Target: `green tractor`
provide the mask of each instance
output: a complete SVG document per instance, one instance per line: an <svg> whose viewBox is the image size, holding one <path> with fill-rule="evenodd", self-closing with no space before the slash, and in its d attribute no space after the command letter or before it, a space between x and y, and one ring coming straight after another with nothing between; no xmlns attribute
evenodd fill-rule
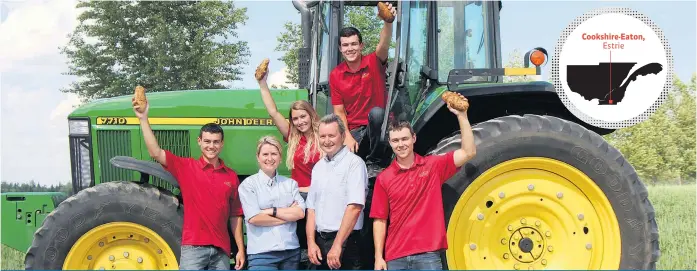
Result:
<svg viewBox="0 0 697 271"><path fill-rule="evenodd" d="M459 147L459 132L456 120L439 97L446 90L462 93L470 102L469 114L477 147L477 156L442 186L449 249L443 252L444 269L654 269L659 255L658 231L653 208L647 197L647 191L633 168L616 149L600 137L613 131L591 126L578 119L562 104L552 84L545 82L503 83L503 76L540 75L540 59L548 58L545 49L536 48L525 54L525 68L502 68L499 17L503 3L488 1L397 1L396 46L388 66L388 111L394 116L411 121L417 134L416 152L422 155L440 154ZM3 240L19 240L12 245L26 252L26 269L178 269L185 199L180 196L176 180L149 157L131 105L131 95L95 101L76 110L69 116L71 159L74 194L61 202L52 195L43 195L41 203L29 204L32 197L19 194L3 195ZM234 90L218 89L149 93L151 125L161 146L179 155L196 157L201 154L196 141L201 124L213 122L223 125L227 141L222 156L242 178L257 172L254 144L261 136L269 134L280 136L267 113L258 90ZM293 1L293 5L301 13L304 48L298 49L300 89L271 91L280 112L286 112L293 101L303 99L310 101L321 116L331 113L328 74L342 60L338 50L338 32L344 25L342 20L345 7L353 5L376 6L375 1ZM373 268L371 221L366 219L365 269ZM388 147L384 147L382 160L387 163L394 157ZM279 173L290 175L282 164ZM5 228L19 229L13 233L5 232ZM366 214L371 206L369 193Z"/></svg>

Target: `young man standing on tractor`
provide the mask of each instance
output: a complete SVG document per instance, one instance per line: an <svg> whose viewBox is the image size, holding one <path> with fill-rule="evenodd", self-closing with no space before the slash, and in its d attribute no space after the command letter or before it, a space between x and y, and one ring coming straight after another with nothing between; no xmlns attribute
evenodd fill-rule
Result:
<svg viewBox="0 0 697 271"><path fill-rule="evenodd" d="M340 32L339 42L340 50L345 61L335 67L329 76L330 94L334 111L341 119L347 130L344 143L351 152L357 153L363 140L367 135L369 142L369 150L365 158L367 165L372 172L377 165L380 139L380 131L385 112L386 102L386 66L393 28L392 20L396 14L395 8L390 4L380 5L387 10L379 13L385 22L380 34L380 38L375 52L365 55L361 54L364 47L361 34L355 27L344 27Z"/></svg>
<svg viewBox="0 0 697 271"><path fill-rule="evenodd" d="M201 128L198 140L202 155L199 159L178 156L167 150L161 149L150 126L148 119L149 104L145 104L144 109L137 105L134 97L133 104L135 113L139 120L145 142L150 156L159 163L177 179L184 201L184 223L182 231L182 241L181 254L179 263L182 270L198 270L207 269L230 270L231 247L229 235L227 229L229 221L238 249L235 259L235 269L239 270L243 267L245 260L245 249L243 241L242 222L243 212L238 194L239 178L233 170L226 166L223 160L218 157L224 145L224 134L222 129L219 125L211 123L205 125Z"/></svg>
<svg viewBox="0 0 697 271"><path fill-rule="evenodd" d="M396 156L395 160L383 171L378 176L374 187L370 217L374 219L373 228L375 251L375 270L394 269L410 269L431 270L442 269L440 251L447 249L447 240L441 190L443 183L453 176L464 164L475 156L476 150L472 132L466 111L459 111L448 105L449 110L457 116L461 132L461 148L442 155L422 156L414 153L413 148L416 138L410 123L406 121L393 122L389 127L389 143ZM386 230L386 221L389 217L391 226ZM387 243L384 242L387 231Z"/></svg>
<svg viewBox="0 0 697 271"><path fill-rule="evenodd" d="M308 246L308 257L313 264L318 265L318 269L363 269L360 254L361 239L360 232L363 226L364 215L363 211L368 190L368 180L365 162L344 145L346 129L338 116L334 114L330 114L321 119L319 129L320 145L327 155L315 164L312 171L312 180L306 204L307 210L307 220L306 231Z"/></svg>

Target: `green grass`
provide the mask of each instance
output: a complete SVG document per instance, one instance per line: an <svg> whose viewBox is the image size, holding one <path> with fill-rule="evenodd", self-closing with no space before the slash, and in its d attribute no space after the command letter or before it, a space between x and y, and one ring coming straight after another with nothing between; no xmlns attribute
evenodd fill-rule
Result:
<svg viewBox="0 0 697 271"><path fill-rule="evenodd" d="M696 214L696 186L694 184L679 186L675 185L669 186L659 186L649 187L649 197L654 207L660 235L659 236L661 256L657 264L657 269L668 270L695 270L696 266L695 238L696 226L695 228Z"/></svg>
<svg viewBox="0 0 697 271"><path fill-rule="evenodd" d="M658 186L648 187L650 199L656 211L656 216L659 228L661 256L657 265L658 270L695 270L696 266L695 245L696 197L696 185L672 186ZM15 269L23 269L24 252L18 251L2 245L2 251L1 266L2 270Z"/></svg>
<svg viewBox="0 0 697 271"><path fill-rule="evenodd" d="M2 249L0 262L1 270L24 270L24 252L19 251L9 247L3 244Z"/></svg>

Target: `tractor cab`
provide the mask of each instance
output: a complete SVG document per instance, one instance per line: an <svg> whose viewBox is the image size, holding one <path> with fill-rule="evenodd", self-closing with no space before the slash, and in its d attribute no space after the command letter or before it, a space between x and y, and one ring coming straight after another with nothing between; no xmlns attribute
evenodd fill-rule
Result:
<svg viewBox="0 0 697 271"><path fill-rule="evenodd" d="M546 56L544 49L538 48L529 52L526 56L525 68L503 69L502 64L499 24L499 13L503 4L499 1L390 1L397 9L397 15L393 24L393 38L394 44L389 53L386 88L388 100L387 109L393 116L414 122L444 89L455 90L462 86L486 83L502 83L504 75L540 75L539 67L528 68L530 56L545 53L533 63L538 66ZM378 1L293 1L293 5L300 11L304 47L299 49L299 88L308 88L311 101L321 116L332 112L329 85L329 74L343 60L339 50L339 31L344 27L348 26L344 20L344 13L353 6L376 7ZM375 20L382 22L375 9ZM383 136L388 122L383 121Z"/></svg>

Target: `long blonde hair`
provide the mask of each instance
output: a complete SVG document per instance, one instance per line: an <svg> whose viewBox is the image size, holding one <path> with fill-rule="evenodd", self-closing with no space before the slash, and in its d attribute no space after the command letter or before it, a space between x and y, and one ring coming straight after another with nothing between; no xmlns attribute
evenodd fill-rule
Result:
<svg viewBox="0 0 697 271"><path fill-rule="evenodd" d="M304 149L304 154L305 154L303 163L307 163L312 154L319 152L321 157L324 155L319 145L319 116L309 102L302 100L292 103L289 112L289 116L291 120L289 124L290 126L288 140L288 150L286 160L287 167L292 170L295 167L293 159L302 135L301 133L294 124L292 120L292 114L293 110L303 110L307 112L310 118L312 133L312 137L307 138L307 143Z"/></svg>

